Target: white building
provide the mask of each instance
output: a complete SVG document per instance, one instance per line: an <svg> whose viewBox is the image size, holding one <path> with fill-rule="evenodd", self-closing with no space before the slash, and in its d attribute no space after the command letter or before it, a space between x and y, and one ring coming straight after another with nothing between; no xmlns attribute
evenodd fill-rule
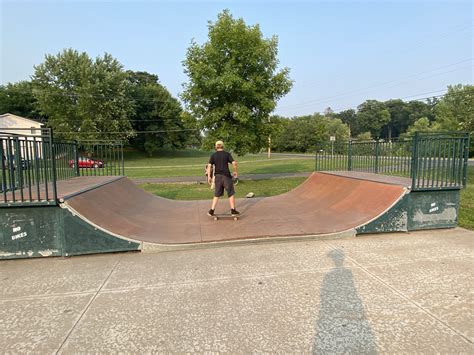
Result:
<svg viewBox="0 0 474 355"><path fill-rule="evenodd" d="M28 135L41 136L41 129L44 125L42 123L26 118L8 113L0 115L0 133L7 133L23 135ZM15 130L16 127L20 130ZM24 130L28 128L30 130Z"/></svg>
<svg viewBox="0 0 474 355"><path fill-rule="evenodd" d="M35 150L38 157L42 156L41 128L44 127L42 123L26 118L8 113L0 115L0 140L2 141L3 151L3 155L7 157L7 152L10 152L10 155L14 154L16 147L11 138L7 138L13 135L28 136L19 139L19 148L21 151L21 157L25 159L28 155L33 156Z"/></svg>

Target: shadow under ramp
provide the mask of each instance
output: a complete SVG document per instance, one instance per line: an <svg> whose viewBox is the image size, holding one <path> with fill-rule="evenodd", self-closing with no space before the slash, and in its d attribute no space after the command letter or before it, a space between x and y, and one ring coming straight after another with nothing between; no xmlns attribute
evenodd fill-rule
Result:
<svg viewBox="0 0 474 355"><path fill-rule="evenodd" d="M320 309L313 346L313 354L377 354L374 334L366 317L363 303L356 289L352 272L349 268L344 267L344 252L339 249L330 251L327 255L335 262L335 267L326 274L321 285L320 300Z"/></svg>

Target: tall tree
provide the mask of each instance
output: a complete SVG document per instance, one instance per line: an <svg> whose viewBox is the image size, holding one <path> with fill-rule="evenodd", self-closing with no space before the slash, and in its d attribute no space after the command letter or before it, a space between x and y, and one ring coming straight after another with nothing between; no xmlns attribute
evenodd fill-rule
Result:
<svg viewBox="0 0 474 355"><path fill-rule="evenodd" d="M382 131L382 127L387 124L390 120L390 113L384 103L376 100L368 100L358 106L356 130L358 134L364 132L370 132L373 138L377 138L381 136Z"/></svg>
<svg viewBox="0 0 474 355"><path fill-rule="evenodd" d="M136 132L143 132L132 139L131 144L139 149L144 150L151 156L159 149L165 147L178 148L182 148L185 144L187 137L187 131L184 130L185 126L181 116L182 112L181 106L179 103L159 81L158 76L145 72L139 72L127 71L131 94L134 101L134 114L132 122L132 126ZM142 133L148 131L153 133Z"/></svg>
<svg viewBox="0 0 474 355"><path fill-rule="evenodd" d="M356 118L357 120L356 111L353 109L347 109L349 110L342 111L335 114L335 116L341 120L344 123L349 126L351 136L354 137L357 132L356 131Z"/></svg>
<svg viewBox="0 0 474 355"><path fill-rule="evenodd" d="M413 123L413 124L409 126L406 132L400 135L401 138L409 138L413 136L416 132L435 132L440 130L440 127L438 123L430 121L427 117L422 117L418 119Z"/></svg>
<svg viewBox="0 0 474 355"><path fill-rule="evenodd" d="M440 100L435 109L436 115L436 122L440 125L441 129L448 130L461 130L469 132L474 132L474 85L460 85L449 86L447 94Z"/></svg>
<svg viewBox="0 0 474 355"><path fill-rule="evenodd" d="M200 148L202 143L202 138L199 123L197 119L189 112L185 111L181 111L181 119L186 130L186 137L185 146L193 148Z"/></svg>
<svg viewBox="0 0 474 355"><path fill-rule="evenodd" d="M474 85L459 85L449 86L447 94L440 100L435 109L436 117L436 122L442 130L462 130L470 133L470 157L474 156Z"/></svg>
<svg viewBox="0 0 474 355"><path fill-rule="evenodd" d="M209 147L211 143L217 139L223 139L229 148L240 154L248 152L256 152L267 145L269 130L268 119L271 112L275 109L277 101L289 91L292 85L288 67L278 71L278 41L275 35L268 39L264 38L258 25L247 26L242 18L234 19L227 9L219 14L216 23L209 22L208 41L201 46L193 41L187 51L183 64L190 81L185 84L182 97L195 117L199 119L203 127L207 132L205 146Z"/></svg>
<svg viewBox="0 0 474 355"><path fill-rule="evenodd" d="M24 117L36 119L39 118L39 114L35 108L36 100L33 94L32 85L30 81L22 81L15 83L10 83L0 86L0 114L9 113Z"/></svg>
<svg viewBox="0 0 474 355"><path fill-rule="evenodd" d="M130 97L127 76L120 63L109 54L92 59L84 52L80 53L72 49L67 49L56 55L46 55L44 62L36 67L33 79L33 92L38 104L39 111L48 117L48 125L54 129L57 136L62 138L83 140L126 139L132 135L132 129L129 119L133 112L133 103Z"/></svg>

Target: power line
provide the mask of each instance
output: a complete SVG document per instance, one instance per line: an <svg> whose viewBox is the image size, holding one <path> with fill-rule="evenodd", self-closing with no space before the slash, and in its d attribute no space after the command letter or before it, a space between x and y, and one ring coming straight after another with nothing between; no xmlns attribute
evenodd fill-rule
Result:
<svg viewBox="0 0 474 355"><path fill-rule="evenodd" d="M425 101L429 99L441 98L446 96L449 95L447 94L456 96L459 95L469 95L469 93L459 92L445 92L445 93L437 95L433 95L425 97L414 99L410 101ZM394 99L389 99L384 101L395 100L401 100L409 98L415 97L432 93L438 93L444 91L446 91L446 89L441 89L443 90L438 90L430 92L421 93L416 95L412 95ZM335 109L333 110L338 112L345 111L351 109L357 110L357 107L345 107L347 108L339 109Z"/></svg>
<svg viewBox="0 0 474 355"><path fill-rule="evenodd" d="M180 129L178 130L165 130L143 131L116 131L106 132L100 131L102 132L94 131L66 131L66 132L55 130L56 134L98 134L96 133L105 134L143 134L164 133L176 132L193 131L198 131L201 129Z"/></svg>
<svg viewBox="0 0 474 355"><path fill-rule="evenodd" d="M164 118L150 119L138 119L128 120L124 120L124 122L153 122L172 121L180 122L184 123L184 121L178 118L169 117L171 118L162 117ZM66 122L80 122L85 121L82 119L67 119ZM50 121L50 120L40 119L42 120L38 120L39 122L46 123L50 122ZM55 119L51 120L51 121L54 121L54 120Z"/></svg>
<svg viewBox="0 0 474 355"><path fill-rule="evenodd" d="M113 100L117 98L117 96L91 94L87 93L70 93L62 91L61 92L53 91L46 89L31 88L33 90L14 90L14 92L27 93L42 92L46 92L50 95L54 96L67 97L75 99L82 98L91 98ZM166 103L175 102L179 103L179 100L173 97L165 100L159 100L155 98L137 97L130 96L130 101L139 101L157 103ZM4 84L0 86L5 86Z"/></svg>
<svg viewBox="0 0 474 355"><path fill-rule="evenodd" d="M418 73L405 76L400 79L392 80L375 84L367 87L348 91L344 92L334 95L318 99L314 99L303 102L296 104L279 107L278 110L282 110L295 109L318 103L330 102L332 100L339 97L343 97L353 93L363 91L393 83L399 82L404 80L435 71L446 68L458 65L473 60L472 56L471 58L465 59L458 62L447 65ZM452 71L440 73L434 75L439 75L446 74ZM456 69L456 70L463 69L465 67ZM417 80L422 80L421 78Z"/></svg>

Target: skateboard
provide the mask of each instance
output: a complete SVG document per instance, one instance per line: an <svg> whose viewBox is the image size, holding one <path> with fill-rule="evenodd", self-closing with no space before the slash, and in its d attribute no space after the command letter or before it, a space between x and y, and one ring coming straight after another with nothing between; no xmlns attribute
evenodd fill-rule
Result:
<svg viewBox="0 0 474 355"><path fill-rule="evenodd" d="M232 220L237 221L239 219L240 215L236 215L234 216L230 214L215 214L210 218L213 218L215 222L216 221L220 219L234 219Z"/></svg>

